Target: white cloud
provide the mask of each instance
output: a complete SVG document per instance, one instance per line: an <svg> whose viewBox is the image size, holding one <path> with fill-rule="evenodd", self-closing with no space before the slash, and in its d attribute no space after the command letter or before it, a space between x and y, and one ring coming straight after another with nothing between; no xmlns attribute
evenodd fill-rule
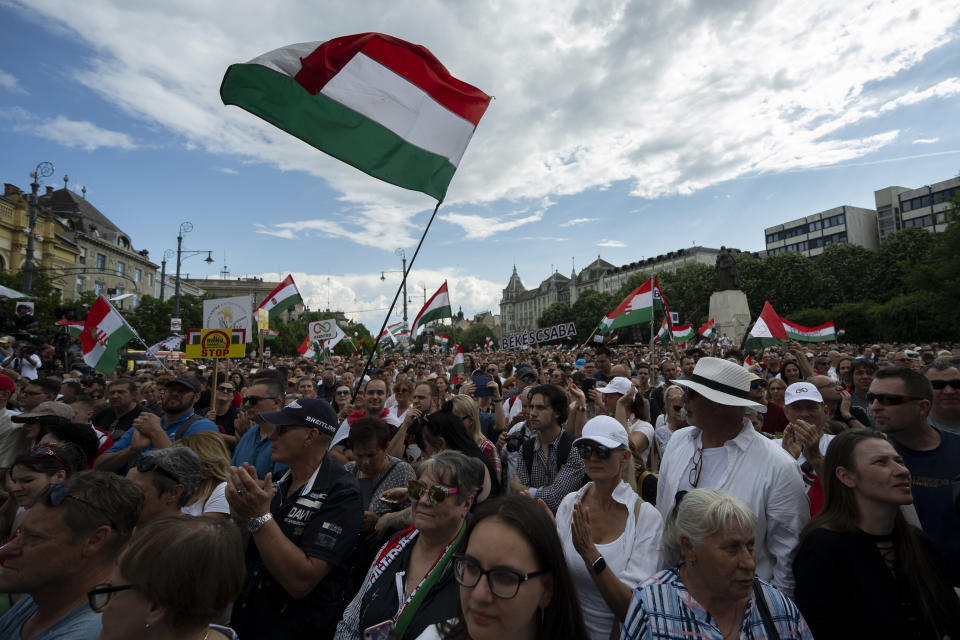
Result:
<svg viewBox="0 0 960 640"><path fill-rule="evenodd" d="M0 88L4 89L9 92L14 94L27 95L28 93L19 83L19 81L17 77L0 69Z"/></svg>
<svg viewBox="0 0 960 640"><path fill-rule="evenodd" d="M227 167L216 167L215 170L222 173L230 175L234 175L239 174L237 170Z"/></svg>
<svg viewBox="0 0 960 640"><path fill-rule="evenodd" d="M616 240L609 240L605 239L597 243L597 246L601 247L620 248L628 246L624 242Z"/></svg>
<svg viewBox="0 0 960 640"><path fill-rule="evenodd" d="M575 218L568 221L560 224L559 227L569 227L581 224L597 221L599 220L599 218L584 217L580 218Z"/></svg>
<svg viewBox="0 0 960 640"><path fill-rule="evenodd" d="M128 134L104 129L91 122L72 120L63 116L58 116L52 119L44 120L30 118L14 126L19 131L29 133L52 141L69 148L80 148L90 151L105 147L127 150L134 149L138 146Z"/></svg>
<svg viewBox="0 0 960 640"><path fill-rule="evenodd" d="M931 138L919 138L912 141L912 144L932 144L937 142L941 139L938 137Z"/></svg>
<svg viewBox="0 0 960 640"><path fill-rule="evenodd" d="M381 280L381 272L338 274L334 276L294 271L292 275L308 307L314 310L327 308L345 311L349 318L364 323L373 334L378 330L400 283L400 274L386 274L386 280ZM504 284L481 279L459 270L443 271L413 269L408 277L408 319L410 323L424 304L424 293L429 298L443 282L447 280L453 314L462 307L465 316L471 318L478 313L488 310L499 315L499 301ZM267 280L278 281L288 274L272 272L257 274ZM402 299L398 300L391 319L402 320Z"/></svg>
<svg viewBox="0 0 960 640"><path fill-rule="evenodd" d="M86 42L94 51L67 72L113 105L140 120L173 133L187 146L322 177L342 195L343 211L275 224L274 233L317 232L384 249L411 245L422 225L412 220L433 206L431 199L381 183L321 153L239 109L221 105L217 89L227 66L289 43L326 39L365 30L381 30L429 47L455 75L495 96L449 189L444 219L461 227L468 238L485 238L544 218L543 212L517 218L462 212L465 205L504 201L521 202L604 189L621 180L631 185L632 195L647 198L689 193L737 177L773 172L797 171L854 161L891 144L899 134L877 118L923 102L960 96L960 79L940 77L927 86L897 89L897 75L918 65L928 53L955 37L956 7L954 0L930 0L926 3L816 0L787 0L776 3L638 3L627 0L505 0L498 12L511 20L492 19L485 4L376 0L318 14L308 0L289 0L273 4L242 0L178 3L162 12L129 0L91 0L79 13L71 0L51 0L41 4L12 0L25 12ZM876 38L876 33L896 33L896 38Z"/></svg>

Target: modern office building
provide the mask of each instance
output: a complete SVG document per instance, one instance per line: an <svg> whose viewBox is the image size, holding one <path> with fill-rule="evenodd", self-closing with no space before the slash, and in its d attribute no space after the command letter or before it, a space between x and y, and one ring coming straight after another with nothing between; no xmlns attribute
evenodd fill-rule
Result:
<svg viewBox="0 0 960 640"><path fill-rule="evenodd" d="M877 227L877 212L871 209L843 205L765 229L766 247L766 255L775 255L785 252L796 252L809 257L822 253L825 247L835 243L848 242L868 248L875 248L879 246Z"/></svg>
<svg viewBox="0 0 960 640"><path fill-rule="evenodd" d="M878 222L878 236L881 243L887 235L906 228L918 227L941 233L947 226L946 214L953 206L951 200L960 193L960 177L955 177L948 180L913 189L897 186L891 186L874 192Z"/></svg>

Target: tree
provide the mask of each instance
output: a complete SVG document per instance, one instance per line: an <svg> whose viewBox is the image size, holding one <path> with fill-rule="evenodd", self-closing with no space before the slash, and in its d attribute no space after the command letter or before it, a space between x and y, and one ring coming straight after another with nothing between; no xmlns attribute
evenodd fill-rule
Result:
<svg viewBox="0 0 960 640"><path fill-rule="evenodd" d="M673 272L663 272L658 278L662 291L670 310L679 314L680 319L683 324L699 324L708 314L709 300L715 287L715 267L703 264L692 264L683 266Z"/></svg>
<svg viewBox="0 0 960 640"><path fill-rule="evenodd" d="M463 346L465 350L483 346L486 338L495 338L493 331L488 326L481 323L478 323L471 326L459 336L459 341Z"/></svg>
<svg viewBox="0 0 960 640"><path fill-rule="evenodd" d="M861 246L849 243L837 243L827 246L822 253L812 259L822 281L822 286L817 304L828 307L844 302L855 302L875 298L876 252Z"/></svg>
<svg viewBox="0 0 960 640"><path fill-rule="evenodd" d="M621 300L614 300L611 295L591 290L583 293L572 306L572 313L578 337L582 343L597 326L605 314L613 309Z"/></svg>
<svg viewBox="0 0 960 640"><path fill-rule="evenodd" d="M538 327L548 327L569 322L573 320L573 312L570 306L565 302L555 302L543 312L538 320Z"/></svg>

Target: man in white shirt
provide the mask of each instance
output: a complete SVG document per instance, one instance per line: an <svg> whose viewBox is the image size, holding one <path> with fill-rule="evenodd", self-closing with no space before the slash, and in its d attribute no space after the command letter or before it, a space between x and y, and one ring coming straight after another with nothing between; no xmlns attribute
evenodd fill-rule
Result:
<svg viewBox="0 0 960 640"><path fill-rule="evenodd" d="M685 388L684 403L690 426L674 432L661 463L656 506L665 520L674 506L676 492L701 487L721 489L744 501L757 516L757 575L790 595L794 585L790 559L797 544L800 532L809 520L809 509L801 475L795 460L776 443L757 433L750 422L744 419L745 408L759 406L749 398L751 374L737 364L712 357L700 358L689 378L673 381Z"/></svg>

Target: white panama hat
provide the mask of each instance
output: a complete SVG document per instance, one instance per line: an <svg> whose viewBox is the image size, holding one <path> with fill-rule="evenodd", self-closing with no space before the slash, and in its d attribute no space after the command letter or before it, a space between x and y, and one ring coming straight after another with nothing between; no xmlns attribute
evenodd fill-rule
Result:
<svg viewBox="0 0 960 640"><path fill-rule="evenodd" d="M756 407L764 406L749 398L751 378L750 374L747 370L740 366L725 360L711 357L702 357L697 363L692 374L687 378L674 380L673 383L689 388L710 400L719 404L731 406Z"/></svg>

